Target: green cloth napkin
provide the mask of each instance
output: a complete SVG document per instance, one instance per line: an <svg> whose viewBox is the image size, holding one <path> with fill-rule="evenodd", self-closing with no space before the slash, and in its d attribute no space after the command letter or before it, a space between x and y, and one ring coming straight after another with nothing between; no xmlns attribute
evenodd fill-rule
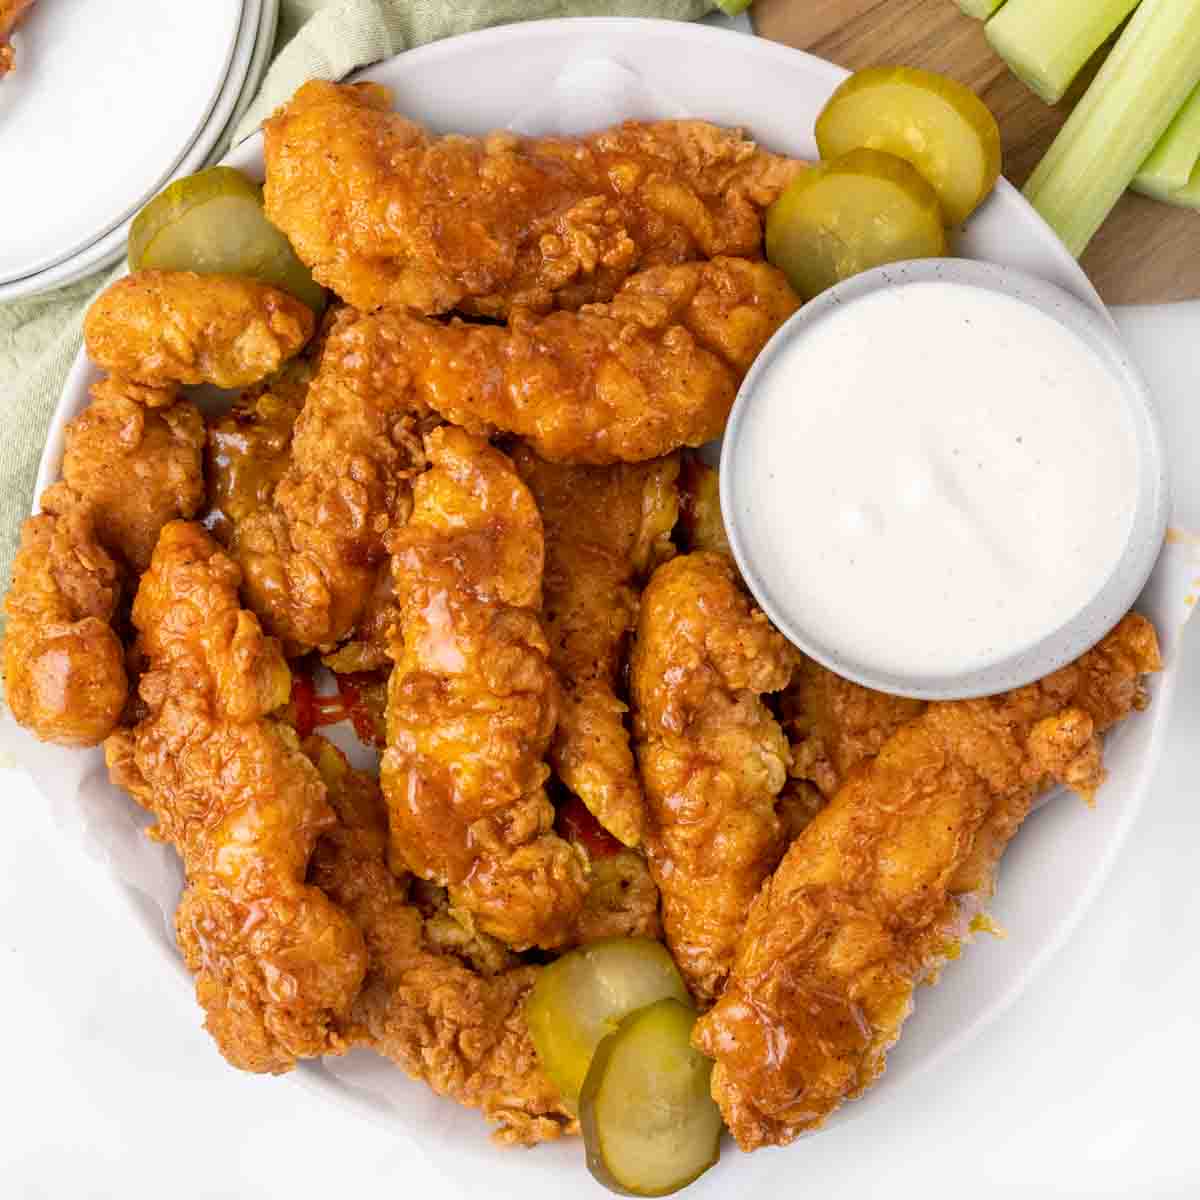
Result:
<svg viewBox="0 0 1200 1200"><path fill-rule="evenodd" d="M233 136L234 143L246 137L305 80L316 77L333 79L417 45L487 26L541 18L606 15L695 19L715 8L711 0L282 0L274 61ZM82 316L90 299L115 272L107 272L32 299L0 305L0 411L6 431L0 447L0 579L7 585L21 521L30 511L34 481L50 421L69 370L80 349Z"/></svg>

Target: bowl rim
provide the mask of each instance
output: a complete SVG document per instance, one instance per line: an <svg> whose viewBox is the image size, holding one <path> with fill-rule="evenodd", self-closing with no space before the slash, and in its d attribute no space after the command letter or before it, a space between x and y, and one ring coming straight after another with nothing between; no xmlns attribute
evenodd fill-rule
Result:
<svg viewBox="0 0 1200 1200"><path fill-rule="evenodd" d="M980 1033L1007 1014L1033 980L1071 938L1107 880L1143 810L1168 731L1179 676L1177 658L1169 654L1164 672L1149 681L1154 701L1147 718L1151 726L1146 747L1128 769L1125 798L1084 883L1057 912L1044 939L962 1023L904 1066L903 1082L890 1070L869 1104L846 1104L825 1126L830 1131L888 1104L904 1087L942 1067ZM658 35L681 59L691 45L718 44L740 57L819 74L831 89L849 73L825 59L758 38L692 23L629 17L573 17L524 22L483 29L416 48L352 74L346 82L376 78L395 87L390 69L402 59L404 74L420 65L455 66L462 51L504 45L516 52L522 44L602 34L618 41L627 35ZM478 1160L498 1161L486 1136L464 1145L461 1162L437 1158L420 1123L398 1115L398 1106L336 1077L320 1059L302 1062L286 1079L339 1108L369 1120L381 1133L405 1144L452 1181L462 1181ZM997 184L997 197L1007 203L1021 200L1024 210L1023 236L1034 247L1029 255L1064 281L1105 322L1112 322L1094 287L1048 227L1003 178ZM109 877L135 921L145 929L168 977L178 979L190 989L191 980L171 940L169 921L148 894L108 862ZM91 367L82 348L77 354L51 423L51 435L39 465L39 482L56 478L62 449L62 426L80 403ZM543 1154L524 1157L521 1177L532 1196L559 1195L562 1178L553 1159ZM261 179L262 132L254 133L221 160ZM742 1176L749 1182L780 1178L782 1150L753 1157ZM54 792L44 775L34 775L35 784L52 800ZM728 1176L715 1172L709 1177L713 1189L726 1186ZM588 1176L572 1174L572 1181L586 1189ZM691 1190L708 1195L709 1187L703 1180ZM444 1100L446 1116L452 1118L453 1101ZM89 844L88 854L106 856ZM35 492L32 512L39 511ZM1171 630L1173 648L1178 634Z"/></svg>
<svg viewBox="0 0 1200 1200"><path fill-rule="evenodd" d="M774 626L807 655L844 677L874 690L926 700L948 700L980 697L1009 691L1049 675L1093 647L1130 610L1151 575L1164 543L1170 506L1166 452L1151 390L1110 322L1058 286L1010 267L966 258L929 258L884 265L851 277L808 301L779 328L753 363L740 388L726 426L721 452L719 489L722 515L731 549L745 583ZM1138 474L1136 499L1124 548L1093 598L1037 641L984 666L952 674L932 672L913 674L874 667L868 660L842 651L835 642L811 632L789 609L762 553L755 554L747 528L747 498L754 485L740 459L747 439L743 434L759 393L774 368L814 326L870 296L908 286L935 283L954 284L1007 297L1045 315L1082 341L1118 380L1136 443Z"/></svg>

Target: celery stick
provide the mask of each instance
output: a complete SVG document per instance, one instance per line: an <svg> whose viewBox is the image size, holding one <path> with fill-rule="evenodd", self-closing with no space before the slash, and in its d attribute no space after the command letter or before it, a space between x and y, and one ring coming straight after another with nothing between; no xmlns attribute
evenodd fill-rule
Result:
<svg viewBox="0 0 1200 1200"><path fill-rule="evenodd" d="M1081 254L1200 79L1200 0L1143 0L1103 66L1024 188L1026 197L1054 229L1073 254Z"/></svg>
<svg viewBox="0 0 1200 1200"><path fill-rule="evenodd" d="M1174 206L1193 209L1200 209L1200 164L1193 171L1189 181L1182 187L1154 198Z"/></svg>
<svg viewBox="0 0 1200 1200"><path fill-rule="evenodd" d="M1169 200L1170 194L1188 186L1200 157L1200 87L1196 88L1185 105L1176 116L1135 178L1133 185L1134 189L1156 199Z"/></svg>
<svg viewBox="0 0 1200 1200"><path fill-rule="evenodd" d="M1073 80L1095 52L1137 6L1138 0L1009 0L1004 9L988 22L985 31L988 41L1018 77L1047 103L1054 104L1060 100Z"/></svg>
<svg viewBox="0 0 1200 1200"><path fill-rule="evenodd" d="M959 7L968 16L981 20L986 20L1003 4L1005 0L958 0Z"/></svg>

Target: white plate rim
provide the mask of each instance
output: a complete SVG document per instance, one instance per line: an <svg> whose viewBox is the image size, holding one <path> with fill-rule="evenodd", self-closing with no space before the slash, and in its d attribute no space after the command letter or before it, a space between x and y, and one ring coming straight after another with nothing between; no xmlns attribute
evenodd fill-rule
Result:
<svg viewBox="0 0 1200 1200"><path fill-rule="evenodd" d="M262 10L266 5L275 4L277 17L279 0L245 0L225 77L193 140L184 147L173 166L141 198L118 224L104 232L94 241L34 273L0 284L0 303L40 294L75 283L89 275L112 267L125 254L131 222L147 200L175 180L200 169L217 144L231 120L231 113L243 93L257 45L258 32L262 27Z"/></svg>
<svg viewBox="0 0 1200 1200"><path fill-rule="evenodd" d="M232 132L253 101L258 88L270 64L277 34L280 14L280 0L263 0L253 53L239 97L217 142L223 142Z"/></svg>
<svg viewBox="0 0 1200 1200"><path fill-rule="evenodd" d="M195 118L192 129L174 160L144 192L117 218L99 231L85 237L80 243L18 276L0 280L0 301L4 298L3 288L24 283L75 259L86 252L100 240L107 237L128 223L148 198L161 189L177 169L184 153L203 132L223 94L236 58L245 27L247 6L259 4L262 0L241 0L241 7L225 48L221 71L204 108Z"/></svg>
<svg viewBox="0 0 1200 1200"><path fill-rule="evenodd" d="M1131 785L1131 796L1087 881L1069 908L1060 912L1050 938L972 1018L966 1026L907 1068L905 1084L946 1061L1002 1016L1071 937L1108 878L1144 805L1152 776L1162 752L1179 676L1170 661L1166 670L1153 681L1152 729ZM849 73L824 59L762 39L698 24L643 18L579 17L527 22L481 30L415 49L354 74L350 79L376 79L402 64L425 64L459 56L476 46L603 31L614 36L643 36L651 26L675 39L709 41L721 38L750 54L768 54L778 62L826 75L830 90ZM318 1059L301 1063L289 1078L368 1119L383 1130L426 1154L416 1130L396 1121L370 1099L333 1077ZM1068 288L1116 326L1090 281L1050 228L1006 180L1000 180L998 193L1024 208L1030 231L1049 260L1072 277ZM36 495L57 477L65 422L78 408L92 370L82 349L71 369L51 422L49 438L39 469ZM157 914L149 912L144 895L113 872L113 879L134 916L150 933L159 934ZM262 135L256 132L222 160L230 165L261 173ZM862 1103L843 1107L826 1128L838 1127L866 1111ZM159 941L160 953L182 979L191 979L178 956ZM427 1155L432 1165L444 1174L447 1167ZM581 1184L590 1182L580 1161Z"/></svg>

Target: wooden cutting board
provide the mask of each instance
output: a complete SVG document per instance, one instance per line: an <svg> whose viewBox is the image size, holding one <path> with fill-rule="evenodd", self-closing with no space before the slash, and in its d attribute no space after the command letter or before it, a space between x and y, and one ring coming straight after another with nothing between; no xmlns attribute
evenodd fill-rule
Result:
<svg viewBox="0 0 1200 1200"><path fill-rule="evenodd" d="M1049 108L1014 77L985 41L982 23L964 16L954 0L757 0L751 12L759 35L808 51L852 70L881 63L917 66L955 76L978 92L998 119L1004 146L1004 173L1014 184L1022 185L1058 131L1087 80L1083 78L1061 104ZM1113 304L1151 303L1200 298L1200 212L1173 208L1130 194L1123 199L1080 261L1105 300Z"/></svg>

